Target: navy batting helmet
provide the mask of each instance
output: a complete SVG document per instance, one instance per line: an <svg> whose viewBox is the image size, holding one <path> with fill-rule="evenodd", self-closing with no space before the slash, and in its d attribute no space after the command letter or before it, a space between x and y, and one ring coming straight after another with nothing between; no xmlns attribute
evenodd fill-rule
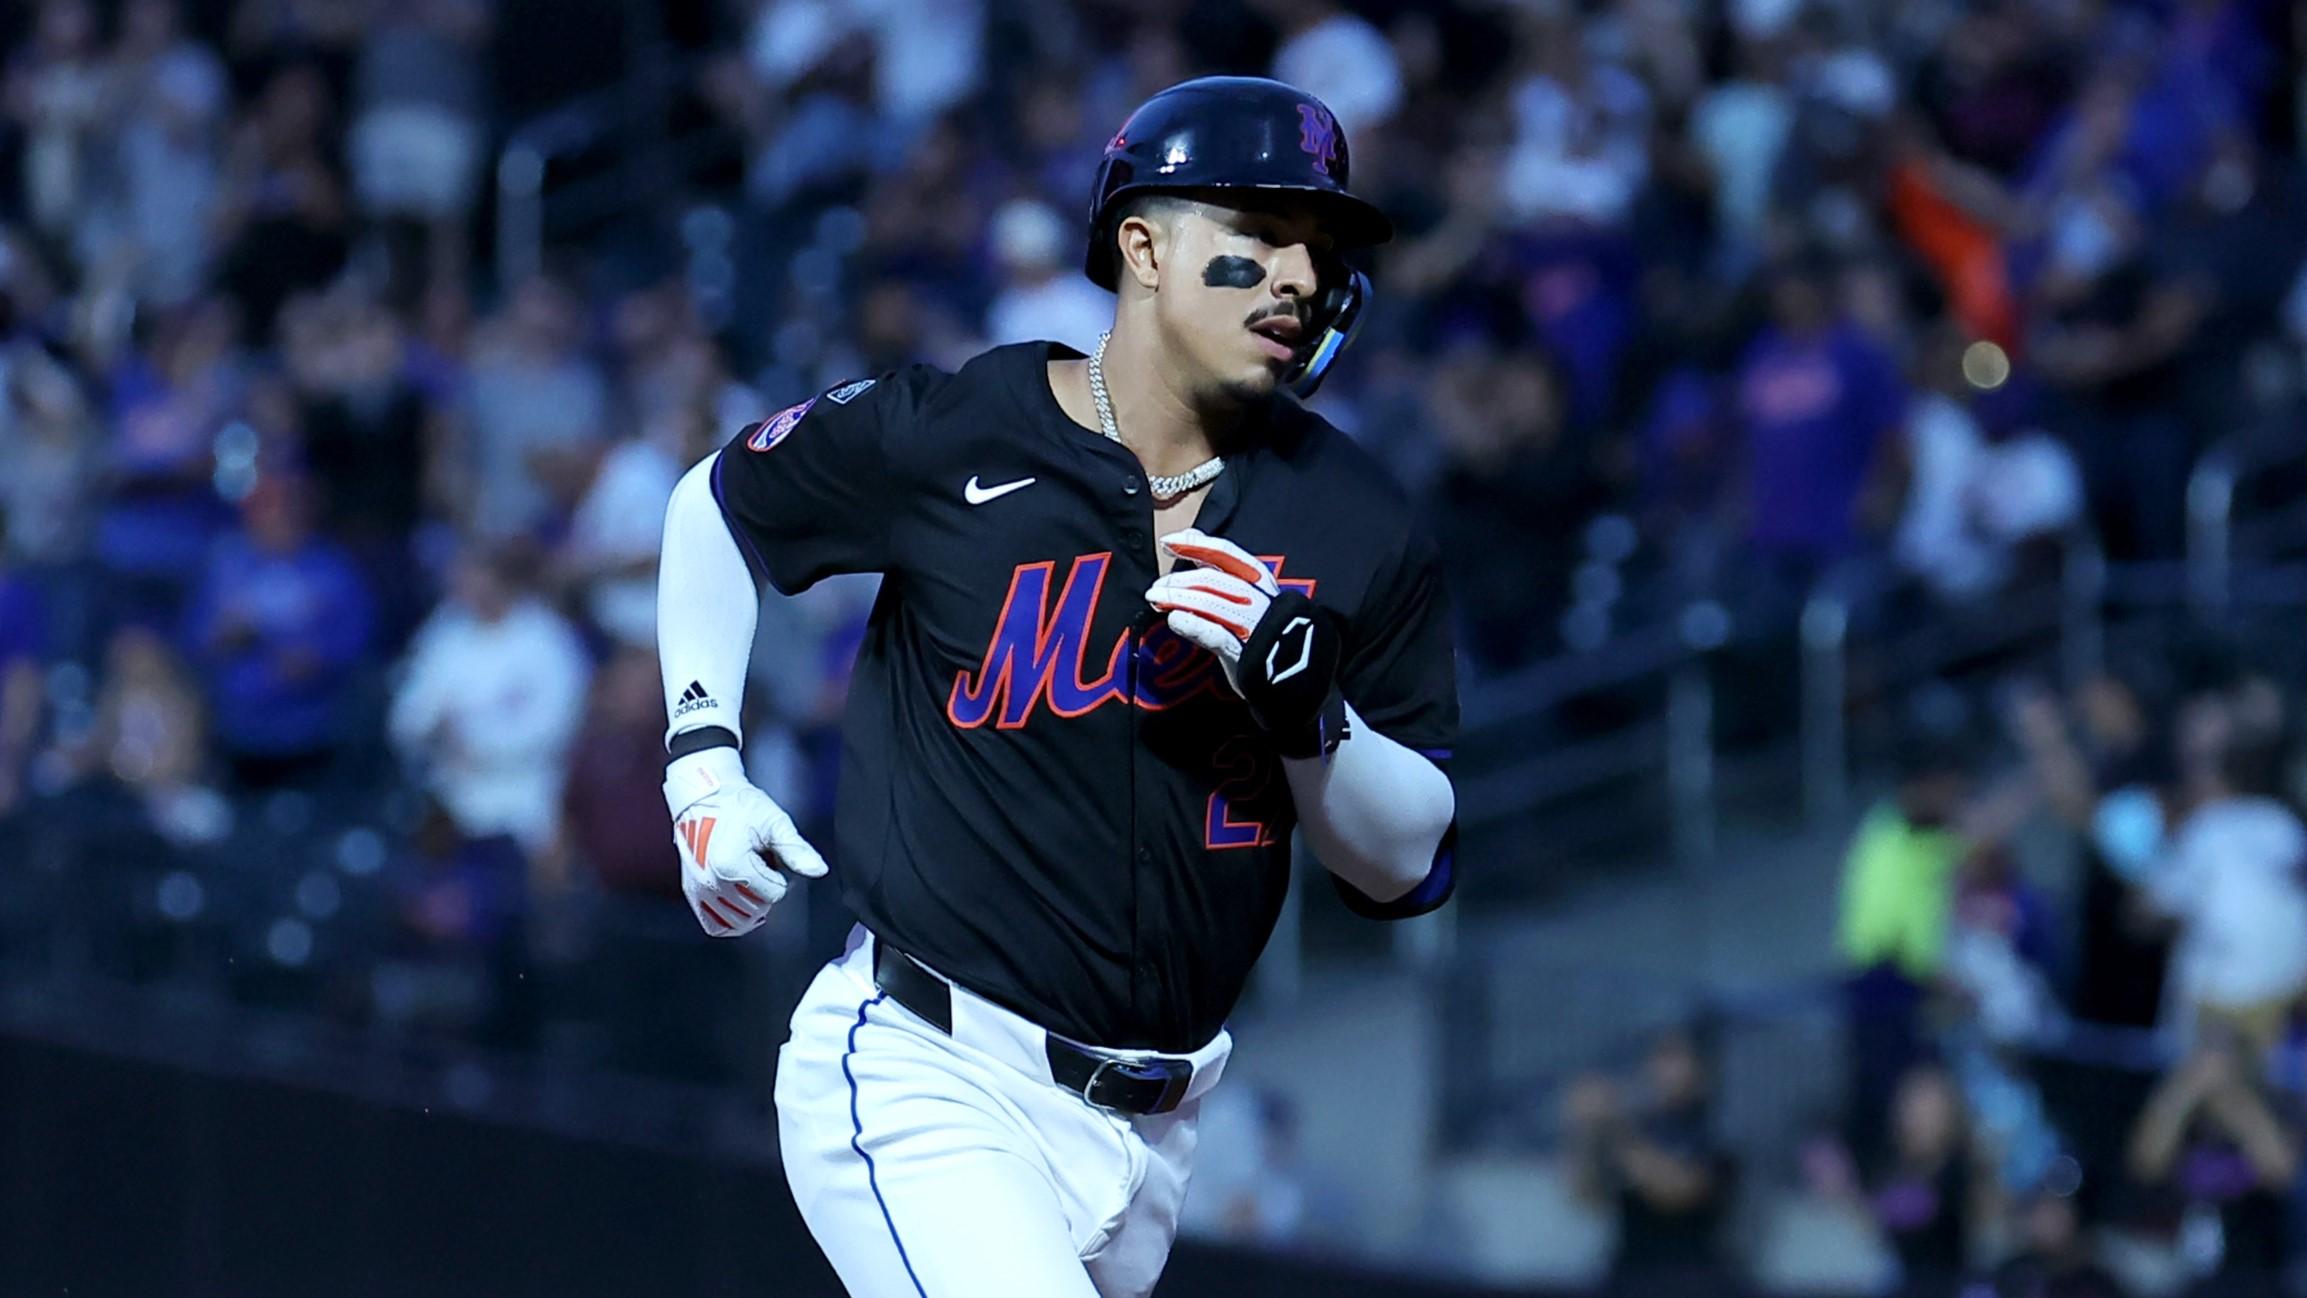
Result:
<svg viewBox="0 0 2307 1298"><path fill-rule="evenodd" d="M1112 239L1113 215L1127 196L1152 192L1241 189L1294 193L1312 198L1340 247L1368 246L1391 239L1392 225L1376 207L1348 192L1349 154L1345 136L1328 108L1311 95L1280 82L1263 78L1216 76L1190 80L1163 90L1134 111L1105 149L1093 193L1087 274L1102 287L1114 289L1118 275Z"/></svg>
<svg viewBox="0 0 2307 1298"><path fill-rule="evenodd" d="M1349 157L1345 135L1330 110L1313 96L1281 82L1263 78L1214 76L1190 80L1161 91L1134 112L1105 148L1093 192L1086 274L1109 291L1118 285L1115 215L1132 195L1244 190L1301 196L1309 201L1341 250L1389 241L1393 226L1378 208L1348 191ZM1370 287L1362 273L1339 267L1326 278L1314 325L1320 332L1287 380L1300 396L1309 397L1358 324Z"/></svg>

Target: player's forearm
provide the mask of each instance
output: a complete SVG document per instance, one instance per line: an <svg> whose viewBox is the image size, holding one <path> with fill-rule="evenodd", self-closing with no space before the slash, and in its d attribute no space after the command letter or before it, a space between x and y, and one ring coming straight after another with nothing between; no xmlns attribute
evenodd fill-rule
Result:
<svg viewBox="0 0 2307 1298"><path fill-rule="evenodd" d="M668 506L658 570L658 649L668 720L667 742L684 733L714 726L741 737L739 717L743 686L759 613L759 596L751 572L722 514L711 483L719 458L718 452L693 467L679 482Z"/></svg>
<svg viewBox="0 0 2307 1298"><path fill-rule="evenodd" d="M1370 728L1348 705L1349 736L1328 759L1287 759L1283 763L1303 830L1325 866L1373 903L1395 903L1418 891L1443 864L1437 861L1455 815L1454 793L1446 775L1433 762Z"/></svg>

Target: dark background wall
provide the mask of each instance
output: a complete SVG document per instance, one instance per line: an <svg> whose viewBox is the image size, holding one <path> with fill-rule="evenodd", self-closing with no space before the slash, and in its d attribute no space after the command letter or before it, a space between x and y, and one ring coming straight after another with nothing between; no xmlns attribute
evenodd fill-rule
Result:
<svg viewBox="0 0 2307 1298"><path fill-rule="evenodd" d="M0 1296L338 1298L583 1298L587 1296L841 1298L843 1291L802 1227L775 1167L711 1161L578 1140L444 1113L401 1110L272 1083L213 1077L0 1036ZM1182 1245L1159 1292L1163 1295L1449 1298L1478 1291Z"/></svg>

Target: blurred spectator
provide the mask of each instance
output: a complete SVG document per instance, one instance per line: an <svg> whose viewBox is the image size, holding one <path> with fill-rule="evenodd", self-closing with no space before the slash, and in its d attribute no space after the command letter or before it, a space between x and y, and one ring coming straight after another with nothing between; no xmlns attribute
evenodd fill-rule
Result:
<svg viewBox="0 0 2307 1298"><path fill-rule="evenodd" d="M120 102L115 142L124 254L143 297L168 306L194 298L204 284L214 255L213 224L222 178L222 134L230 102L226 69L212 49L183 32L180 0L131 0L122 8L112 93Z"/></svg>
<svg viewBox="0 0 2307 1298"><path fill-rule="evenodd" d="M982 74L984 11L978 0L869 0L865 4L835 5L816 0L757 0L747 50L755 76L772 92L784 91L848 48L874 68L872 106L874 119L906 126L922 123L968 98Z"/></svg>
<svg viewBox="0 0 2307 1298"><path fill-rule="evenodd" d="M349 58L348 51L357 44L378 7L373 0L234 0L229 37L241 61L262 65L285 58L307 58L340 79Z"/></svg>
<svg viewBox="0 0 2307 1298"><path fill-rule="evenodd" d="M32 40L9 58L5 105L22 138L22 208L36 229L58 247L70 247L77 232L73 222L84 214L98 183L103 116L108 80L98 47L98 13L90 0L38 0Z"/></svg>
<svg viewBox="0 0 2307 1298"><path fill-rule="evenodd" d="M2034 1052L2057 1044L2069 1020L2054 990L2056 922L2048 894L2019 872L2016 851L1982 828L1982 839L1960 872L1942 976L1948 1006L1936 1026L1942 1057L1976 1123L1981 1167L1991 1167L2002 1186L2033 1186L2053 1174L2067 1145L2030 1070ZM2034 804L2033 790L2021 782L2005 791L2013 824ZM1965 818L1983 827L1990 813L1974 807Z"/></svg>
<svg viewBox="0 0 2307 1298"><path fill-rule="evenodd" d="M428 619L414 640L388 720L392 741L464 839L508 836L531 854L544 849L558 824L568 750L580 723L590 668L574 630L520 581L508 557L475 547L460 557L453 575L451 597Z"/></svg>
<svg viewBox="0 0 2307 1298"><path fill-rule="evenodd" d="M1941 329L1925 361L1928 389L1916 397L1906 427L1907 490L1892 547L1902 566L1924 579L1939 597L1969 601L2005 585L2019 568L2021 546L2032 538L2054 536L2082 519L2082 483L2071 453L2055 439L2037 430L2011 425L2010 403L1978 398L1963 369L1967 358L1973 365L2008 367L2007 357L1991 343L1967 343L1955 330Z"/></svg>
<svg viewBox="0 0 2307 1298"><path fill-rule="evenodd" d="M2156 239L2158 255L2166 259L2171 273L2198 301L2203 317L2186 339L2180 368L2182 414L2202 446L2258 417L2251 364L2257 340L2277 334L2289 279L2272 271L2307 261L2307 180L2297 160L2272 158L2245 132L2230 130L2218 135Z"/></svg>
<svg viewBox="0 0 2307 1298"><path fill-rule="evenodd" d="M2017 1215L2017 1251L1994 1271L1993 1298L2130 1298L2130 1291L2093 1256L2092 1240L2087 1236L2081 1194L2036 1190L2019 1205Z"/></svg>
<svg viewBox="0 0 2307 1298"><path fill-rule="evenodd" d="M45 641L46 621L39 592L26 578L13 570L8 546L0 542L0 822L4 822L23 797L26 769L38 736L43 710L42 664L48 649ZM6 536L6 514L0 511L0 539Z"/></svg>
<svg viewBox="0 0 2307 1298"><path fill-rule="evenodd" d="M876 118L909 127L919 127L972 100L984 77L986 10L985 0L872 0L868 4L835 6L836 10L860 16L871 24L877 44L874 81Z"/></svg>
<svg viewBox="0 0 2307 1298"><path fill-rule="evenodd" d="M1999 845L1972 851L1958 877L1946 957L1946 977L1964 995L1985 1038L1997 1044L2027 1046L2047 1039L2062 1013L2052 989L2054 922L2050 900L2043 891L2018 873L2013 853Z"/></svg>
<svg viewBox="0 0 2307 1298"><path fill-rule="evenodd" d="M243 313L247 339L269 341L279 309L296 293L321 287L342 269L350 252L351 230L343 184L332 146L334 106L323 72L309 63L288 63L271 76L252 114L238 126L229 151L217 222L223 252L222 283Z"/></svg>
<svg viewBox="0 0 2307 1298"><path fill-rule="evenodd" d="M115 603L174 615L181 592L199 573L212 539L228 525L229 513L213 489L214 443L242 402L246 371L232 343L236 319L232 305L212 297L153 321L146 347L119 360L109 375L108 413L112 431L107 498L97 524L97 557L119 585Z"/></svg>
<svg viewBox="0 0 2307 1298"><path fill-rule="evenodd" d="M2166 247L2150 236L2158 195L2142 187L2140 132L2153 130L2152 101L2141 96L2134 73L2112 61L2085 87L2069 125L2046 146L2047 160L2034 184L2045 224L2033 305L2040 324L2030 349L2032 362L2067 401L2066 417L2088 482L2094 516L2111 558L2170 559L2181 555L2184 537L2183 502L2170 484L2184 481L2197 448L2182 418L2185 372L2181 365L2211 306L2204 284L2181 271Z"/></svg>
<svg viewBox="0 0 2307 1298"><path fill-rule="evenodd" d="M1972 1257L1976 1224L1992 1215L1982 1204L1991 1198L1994 1178L1978 1166L1961 1094L1948 1072L1933 1065L1911 1069L1900 1081L1892 1097L1889 1152L1867 1185L1876 1218L1899 1257L1903 1298L1954 1298Z"/></svg>
<svg viewBox="0 0 2307 1298"><path fill-rule="evenodd" d="M1574 572L1582 560L1581 522L1604 497L1584 438L1566 429L1560 370L1541 359L1506 358L1470 338L1444 358L1434 404L1445 457L1425 509L1446 565L1463 576L1452 591L1467 655L1478 669L1495 672L1525 664L1560 641L1554 628L1567 605ZM1500 553L1517 556L1512 565L1492 561Z"/></svg>
<svg viewBox="0 0 2307 1298"><path fill-rule="evenodd" d="M731 375L726 351L701 321L697 301L684 282L669 279L631 293L619 300L611 323L618 371L631 428L644 428L670 415L702 413L724 435L760 418L767 405L752 387Z"/></svg>
<svg viewBox="0 0 2307 1298"><path fill-rule="evenodd" d="M474 339L468 392L475 485L467 524L481 536L494 539L534 536L565 519L585 484L609 424L609 394L605 377L587 353L580 309L565 286L540 276L516 288L503 314L485 324Z"/></svg>
<svg viewBox="0 0 2307 1298"><path fill-rule="evenodd" d="M1022 195L1062 204L1080 194L1087 180L1084 161L1098 157L1122 118L1105 121L1084 83L1084 71L1060 65L1042 69L1032 76L1011 79L1003 89L1008 101L1005 116L1017 137L1004 149ZM1126 115L1135 105L1115 105L1114 112Z"/></svg>
<svg viewBox="0 0 2307 1298"><path fill-rule="evenodd" d="M2183 797L2191 808L2171 836L2167 857L2148 878L2148 894L2156 908L2179 922L2172 968L2176 1003L2169 1007L2182 1029L2217 1024L2232 1028L2258 1053L2275 1046L2307 981L2307 827L2274 795L2278 769L2270 734L2256 732L2235 694L2208 694L2190 700L2180 715L2179 737Z"/></svg>
<svg viewBox="0 0 2307 1298"><path fill-rule="evenodd" d="M681 475L725 438L728 430L714 422L710 413L692 403L655 410L638 435L616 443L603 455L571 521L567 541L557 558L557 579L577 592L592 626L620 646L652 648L656 631L655 574L666 506Z"/></svg>
<svg viewBox="0 0 2307 1298"><path fill-rule="evenodd" d="M1642 82L1602 51L1601 30L1576 21L1568 12L1532 9L1518 16L1524 26L1516 46L1524 61L1515 78L1509 104L1515 137L1505 164L1502 192L1509 211L1524 221L1561 218L1610 227L1624 220L1647 172L1650 99Z"/></svg>
<svg viewBox="0 0 2307 1298"><path fill-rule="evenodd" d="M453 236L470 210L488 141L483 57L497 0L403 0L382 11L361 42L355 81L349 141L354 184L364 208L374 216L426 222Z"/></svg>
<svg viewBox="0 0 2307 1298"><path fill-rule="evenodd" d="M2271 1298L2277 1291L2292 1237L2288 1199L2300 1170L2301 1139L2298 1121L2280 1114L2256 1078L2259 1051L2237 1034L2220 1030L2207 1033L2195 1051L2157 1086L2139 1116L2129 1144L2130 1173L2150 1193L2149 1212L2178 1243L2199 1280L2189 1292L2207 1298Z"/></svg>
<svg viewBox="0 0 2307 1298"><path fill-rule="evenodd" d="M573 746L571 767L562 805L562 844L612 893L669 899L679 895L678 858L660 810L665 757L663 696L654 653L643 647L630 647L615 654L596 676L585 728Z"/></svg>
<svg viewBox="0 0 2307 1298"><path fill-rule="evenodd" d="M1518 290L1521 315L1536 333L1536 340L1560 366L1571 426L1596 431L1612 417L1621 382L1621 369L1640 322L1638 314L1637 249L1625 233L1571 224L1547 227L1511 238L1501 249L1501 262L1492 272ZM1517 329L1508 324L1502 342L1523 346ZM1502 321L1485 321L1496 330Z"/></svg>
<svg viewBox="0 0 2307 1298"><path fill-rule="evenodd" d="M1854 552L1862 535L1885 524L1883 478L1897 463L1894 445L1906 415L1906 392L1891 358L1851 323L1836 313L1829 266L1815 258L1781 264L1770 276L1772 320L1742 358L1736 380L1739 424L1748 477L1745 530L1758 560L1776 580L1781 598L1799 601L1830 566Z"/></svg>
<svg viewBox="0 0 2307 1298"><path fill-rule="evenodd" d="M401 877L403 922L413 935L450 953L492 945L502 939L527 908L524 899L526 880L524 859L518 842L505 834L469 835L436 808L415 837L415 851Z"/></svg>
<svg viewBox="0 0 2307 1298"><path fill-rule="evenodd" d="M65 754L75 776L106 776L139 802L147 824L170 843L193 844L216 841L231 825L230 807L209 783L207 747L209 726L198 694L165 639L150 629L130 625L117 631L108 645L92 730L69 745Z"/></svg>
<svg viewBox="0 0 2307 1298"><path fill-rule="evenodd" d="M365 547L406 542L426 502L427 426L424 398L404 369L405 345L401 326L392 313L360 293L340 292L299 297L287 305L281 320L280 341L297 400L302 459L328 503L328 525L342 540Z"/></svg>
<svg viewBox="0 0 2307 1298"><path fill-rule="evenodd" d="M1728 1164L1711 1128L1709 1075L1696 1035L1686 1028L1665 1033L1650 1045L1639 1089L1631 1097L1605 1076L1588 1076L1574 1083L1566 1100L1572 1158L1582 1194L1615 1205L1619 1223L1618 1247L1613 1269L1616 1282L1628 1294L1692 1295L1719 1292L1719 1235L1729 1201Z"/></svg>
<svg viewBox="0 0 2307 1298"><path fill-rule="evenodd" d="M1893 155L1889 122L1898 89L1881 51L1867 36L1862 15L1856 10L1814 5L1801 8L1795 40L1803 52L1794 77L1795 115L1774 181L1774 200L1787 226L1778 235L1816 239L1847 255L1875 238L1886 164Z"/></svg>
<svg viewBox="0 0 2307 1298"><path fill-rule="evenodd" d="M1042 340L1057 341L1085 354L1093 351L1098 337L1113 325L1114 307L1113 295L1086 280L1072 256L1077 241L1053 210L1038 200L1017 199L1004 204L994 215L990 235L1004 282L987 313L986 342L990 345Z"/></svg>
<svg viewBox="0 0 2307 1298"><path fill-rule="evenodd" d="M1890 1291L1900 1298L1953 1298L1970 1293L1962 1286L1982 1237L1981 1226L1994 1218L1995 1178L1982 1165L1960 1089L1950 1071L1927 1061L1904 1070L1888 1095L1885 1142L1880 1152L1852 1160L1848 1152L1829 1142L1812 1147L1805 1164L1813 1189L1830 1198L1862 1202L1897 1258L1897 1277Z"/></svg>
<svg viewBox="0 0 2307 1298"><path fill-rule="evenodd" d="M1351 140L1374 134L1389 120L1400 105L1404 91L1402 74L1393 48L1384 35L1366 19L1331 0L1266 0L1259 6L1280 28L1281 41L1274 58L1271 76L1309 91L1332 111Z"/></svg>
<svg viewBox="0 0 2307 1298"><path fill-rule="evenodd" d="M372 978L375 1013L390 1027L471 1036L498 1045L524 1045L534 998L526 973L529 862L519 841L504 832L469 833L437 803L431 808L389 876L399 909L391 952L378 963Z"/></svg>
<svg viewBox="0 0 2307 1298"><path fill-rule="evenodd" d="M903 150L902 134L870 110L871 43L855 35L832 36L830 6L771 3L763 4L743 66L720 68L709 87L714 103L746 139L745 196L765 213L780 214L810 199L851 199L872 171L893 161ZM814 25L803 40L780 27L784 14L808 14Z"/></svg>
<svg viewBox="0 0 2307 1298"><path fill-rule="evenodd" d="M1965 7L1919 68L1913 97L1939 143L1953 156L2005 180L2017 174L2054 123L2073 90L2073 61L2053 44L2048 20L2024 0L1994 0Z"/></svg>
<svg viewBox="0 0 2307 1298"><path fill-rule="evenodd" d="M327 761L343 741L358 665L372 634L373 601L356 567L339 547L315 535L311 487L299 478L273 477L260 482L243 504L244 529L219 543L186 618L188 656L200 674L215 722L216 737L240 788L257 789L311 781L324 774Z"/></svg>
<svg viewBox="0 0 2307 1298"><path fill-rule="evenodd" d="M1245 1085L1212 1092L1202 1112L1204 1125L1195 1168L1196 1194L1189 1195L1181 1215L1181 1231L1201 1237L1274 1247L1301 1247L1335 1240L1340 1206L1300 1164L1297 1115L1294 1103L1280 1092Z"/></svg>
<svg viewBox="0 0 2307 1298"><path fill-rule="evenodd" d="M339 293L294 300L283 313L281 336L294 393L303 464L320 490L327 532L355 554L387 600L390 632L405 633L414 596L409 577L410 542L437 497L430 465L447 439L441 423L410 371L406 335L398 319L380 304L359 295Z"/></svg>
<svg viewBox="0 0 2307 1298"><path fill-rule="evenodd" d="M999 171L973 166L973 126L958 112L938 121L910 145L900 165L874 186L864 205L865 239L856 256L856 273L865 296L855 320L856 344L868 357L891 350L904 338L906 359L926 358L956 369L978 351L975 322L982 320L993 295L992 269L984 259L984 225L998 204L1011 196ZM854 372L881 372L887 365L869 363L848 367ZM901 316L891 289L907 298Z"/></svg>
<svg viewBox="0 0 2307 1298"><path fill-rule="evenodd" d="M2170 939L2139 895L2139 885L2163 849L2165 796L2174 792L2173 747L2166 718L2141 676L2098 673L2076 692L2072 724L2057 698L2039 687L2021 688L2009 703L2011 725L2050 810L2076 835L2085 856L2073 1005L2077 1017L2102 1024L2150 1027L2161 1017Z"/></svg>
<svg viewBox="0 0 2307 1298"><path fill-rule="evenodd" d="M1690 135L1712 167L1716 185L1714 204L1731 257L1750 264L1761 252L1779 155L1786 146L1794 116L1794 100L1786 86L1787 46L1775 36L1755 35L1738 37L1733 48L1731 76L1707 88L1692 111Z"/></svg>
<svg viewBox="0 0 2307 1298"><path fill-rule="evenodd" d="M76 375L54 356L35 344L0 344L0 465L0 512L7 520L0 543L30 567L53 567L84 557L89 542L102 447L95 415Z"/></svg>
<svg viewBox="0 0 2307 1298"><path fill-rule="evenodd" d="M1846 988L1851 1078L1846 1107L1851 1145L1862 1161L1871 1159L1885 1135L1881 1124L1895 1086L1923 1054L1921 1017L1924 997L1942 972L1957 870L1971 849L1958 824L1971 784L1966 751L1949 740L1925 737L1904 746L1900 781L1895 796L1869 811L1857 830L1843 871L1838 947L1850 976Z"/></svg>
<svg viewBox="0 0 2307 1298"><path fill-rule="evenodd" d="M1728 419L1720 386L1696 365L1683 365L1659 376L1633 439L1640 508L1646 536L1671 556L1677 576L1689 583L1704 584L1722 560L1722 483L1730 458Z"/></svg>

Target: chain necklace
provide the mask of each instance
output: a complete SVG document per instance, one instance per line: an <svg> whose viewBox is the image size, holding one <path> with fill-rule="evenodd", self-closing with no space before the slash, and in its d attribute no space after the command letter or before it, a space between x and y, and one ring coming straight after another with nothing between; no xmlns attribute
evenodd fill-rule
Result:
<svg viewBox="0 0 2307 1298"><path fill-rule="evenodd" d="M1165 476L1148 474L1149 490L1158 501L1175 500L1215 479L1225 468L1223 457L1213 457L1183 474ZM1103 377L1102 362L1110 336L1109 332L1101 335L1089 362L1089 380L1103 435L1120 445L1121 440Z"/></svg>

